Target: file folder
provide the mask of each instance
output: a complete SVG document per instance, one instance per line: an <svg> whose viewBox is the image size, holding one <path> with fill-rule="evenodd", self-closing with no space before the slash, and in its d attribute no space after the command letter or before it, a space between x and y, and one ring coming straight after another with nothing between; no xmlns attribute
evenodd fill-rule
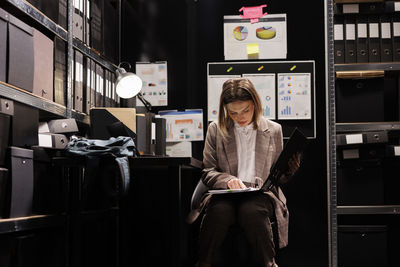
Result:
<svg viewBox="0 0 400 267"><path fill-rule="evenodd" d="M367 31L368 23L368 18L365 16L359 15L356 20L356 24L357 26L356 30L357 34L356 44L357 52L357 62L360 63L367 63L368 61L368 29Z"/></svg>
<svg viewBox="0 0 400 267"><path fill-rule="evenodd" d="M85 86L85 98L84 96L85 102L84 100L85 106L85 111L88 115L91 107L91 65L91 60L89 57L85 57L85 65L86 71L84 72Z"/></svg>
<svg viewBox="0 0 400 267"><path fill-rule="evenodd" d="M344 63L344 30L343 17L337 17L337 15L334 19L334 60L335 64L340 64Z"/></svg>
<svg viewBox="0 0 400 267"><path fill-rule="evenodd" d="M66 79L67 81L66 74L66 44L63 40L56 36L54 40L54 97L54 101L57 103L66 106Z"/></svg>
<svg viewBox="0 0 400 267"><path fill-rule="evenodd" d="M9 83L32 93L33 89L34 61L33 34L33 28L23 22L15 17L9 14L9 18L8 35L9 39L8 48L9 53L8 58L8 83Z"/></svg>
<svg viewBox="0 0 400 267"><path fill-rule="evenodd" d="M119 35L118 26L118 8L114 0L104 0L104 9L103 16L104 14L103 31L103 36L104 54L107 58L111 59L112 62L117 63L118 57L118 33Z"/></svg>
<svg viewBox="0 0 400 267"><path fill-rule="evenodd" d="M393 61L400 61L400 15L399 13L395 13L392 17L392 22L393 36L392 41L393 39Z"/></svg>
<svg viewBox="0 0 400 267"><path fill-rule="evenodd" d="M104 51L103 50L102 41L102 21L103 23L102 16L102 8L99 1L92 1L90 7L91 17L90 32L91 36L90 37L90 41L91 47L100 52Z"/></svg>
<svg viewBox="0 0 400 267"><path fill-rule="evenodd" d="M34 28L33 40L34 38L34 69L33 92L34 94L40 96L49 100L53 102L53 74L54 76L53 67L54 62L53 55L54 45L52 40L39 31Z"/></svg>
<svg viewBox="0 0 400 267"><path fill-rule="evenodd" d="M8 43L7 33L8 13L1 9L0 10L0 81L6 82L6 68L7 48L7 41Z"/></svg>
<svg viewBox="0 0 400 267"><path fill-rule="evenodd" d="M74 80L74 99L73 103L74 105L73 107L76 111L83 112L83 54L75 49L74 75L75 79Z"/></svg>
<svg viewBox="0 0 400 267"><path fill-rule="evenodd" d="M369 62L380 62L380 58L381 54L380 49L380 34L379 19L378 15L370 15L369 18L368 31L369 29L369 44L368 42L369 48Z"/></svg>
<svg viewBox="0 0 400 267"><path fill-rule="evenodd" d="M85 24L84 30L84 34L85 38L84 42L89 45L90 45L90 1L88 0L83 0L86 4L84 8L84 26Z"/></svg>
<svg viewBox="0 0 400 267"><path fill-rule="evenodd" d="M390 15L382 14L380 18L381 38L381 62L388 62L392 61L392 56L393 58L392 51L392 41L391 24L391 20L389 16Z"/></svg>
<svg viewBox="0 0 400 267"><path fill-rule="evenodd" d="M356 46L356 34L355 21L354 17L345 17L345 63L355 63L357 62L356 55L357 57Z"/></svg>
<svg viewBox="0 0 400 267"><path fill-rule="evenodd" d="M73 26L72 30L73 34L73 37L75 37L82 41L83 41L83 0L74 0L73 2L74 10L72 18L73 20Z"/></svg>
<svg viewBox="0 0 400 267"><path fill-rule="evenodd" d="M96 103L96 107L104 107L104 72L102 66L98 64L96 64Z"/></svg>
<svg viewBox="0 0 400 267"><path fill-rule="evenodd" d="M58 8L59 12L58 15L58 24L65 29L67 29L67 0L58 0L59 5Z"/></svg>
<svg viewBox="0 0 400 267"><path fill-rule="evenodd" d="M91 60L91 68L90 66L91 72L91 79L90 96L90 100L91 108L95 107L96 103L96 64L94 60Z"/></svg>

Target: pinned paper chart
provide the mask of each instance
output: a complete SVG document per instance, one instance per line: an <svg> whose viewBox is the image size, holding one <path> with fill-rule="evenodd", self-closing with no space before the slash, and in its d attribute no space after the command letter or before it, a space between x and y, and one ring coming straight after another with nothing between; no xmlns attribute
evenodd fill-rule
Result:
<svg viewBox="0 0 400 267"><path fill-rule="evenodd" d="M208 113L207 115L208 121L212 121L217 120L218 116L218 111L220 95L222 91L222 87L224 82L229 79L232 78L237 78L241 76L239 75L220 75L216 76L209 76L208 79L208 88L207 92L208 96Z"/></svg>
<svg viewBox="0 0 400 267"><path fill-rule="evenodd" d="M279 73L277 82L278 86L278 119L282 120L291 119L311 119L311 73Z"/></svg>
<svg viewBox="0 0 400 267"><path fill-rule="evenodd" d="M251 19L245 19L239 16L224 16L224 50L225 60L246 59L253 59L256 53L258 59L271 59L286 58L287 54L287 39L286 18L286 14L268 14L259 18L257 23L251 23ZM256 44L257 48L257 53L254 52L252 44Z"/></svg>
<svg viewBox="0 0 400 267"><path fill-rule="evenodd" d="M272 119L276 119L276 111L275 113L276 107L275 78L276 76L274 72L270 74L243 74L243 78L244 77L250 80L253 84L260 98L262 107L262 114L265 118Z"/></svg>
<svg viewBox="0 0 400 267"><path fill-rule="evenodd" d="M143 85L141 92L144 98L153 106L168 106L168 101L167 69L167 62L147 63L141 63L137 62L136 65L136 74L142 79ZM137 106L144 106L142 102L137 98L136 103Z"/></svg>

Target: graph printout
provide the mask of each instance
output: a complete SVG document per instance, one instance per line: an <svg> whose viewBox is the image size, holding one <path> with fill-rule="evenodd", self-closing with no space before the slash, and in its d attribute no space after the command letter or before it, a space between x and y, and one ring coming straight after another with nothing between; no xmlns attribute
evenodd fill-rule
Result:
<svg viewBox="0 0 400 267"><path fill-rule="evenodd" d="M278 87L278 96L277 94L278 102L278 119L280 120L297 119L295 120L307 119L311 119L311 104L311 73L278 73L277 85Z"/></svg>
<svg viewBox="0 0 400 267"><path fill-rule="evenodd" d="M243 76L251 81L260 97L262 108L262 115L266 118L274 120L276 119L276 101L275 78L276 76L274 72L270 74L243 74Z"/></svg>

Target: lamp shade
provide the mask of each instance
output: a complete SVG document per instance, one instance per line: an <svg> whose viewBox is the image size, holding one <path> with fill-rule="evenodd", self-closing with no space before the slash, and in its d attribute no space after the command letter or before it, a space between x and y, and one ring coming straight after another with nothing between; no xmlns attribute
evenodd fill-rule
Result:
<svg viewBox="0 0 400 267"><path fill-rule="evenodd" d="M116 72L117 76L116 83L116 92L119 97L124 98L131 98L135 96L139 93L142 88L142 82L141 78L133 73L129 72L126 72L124 68L117 68Z"/></svg>

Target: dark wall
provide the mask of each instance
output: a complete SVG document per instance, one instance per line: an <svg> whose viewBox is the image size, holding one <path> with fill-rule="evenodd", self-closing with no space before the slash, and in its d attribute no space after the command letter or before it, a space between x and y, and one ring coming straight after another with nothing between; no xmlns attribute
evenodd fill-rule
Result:
<svg viewBox="0 0 400 267"><path fill-rule="evenodd" d="M280 266L328 266L328 248L326 168L325 89L325 50L324 27L324 10L323 1L314 0L305 2L297 1L279 1L199 0L133 0L123 2L122 60L132 63L143 60L155 61L168 60L168 109L203 108L205 115L207 110L207 62L224 61L223 40L223 16L239 14L238 10L243 6L268 5L264 10L271 14L287 13L287 29L288 51L287 60L316 60L316 120L317 138L311 140L299 176L283 187L287 197L290 213L289 246L280 251ZM203 142L196 142L193 146L193 156L202 159Z"/></svg>

